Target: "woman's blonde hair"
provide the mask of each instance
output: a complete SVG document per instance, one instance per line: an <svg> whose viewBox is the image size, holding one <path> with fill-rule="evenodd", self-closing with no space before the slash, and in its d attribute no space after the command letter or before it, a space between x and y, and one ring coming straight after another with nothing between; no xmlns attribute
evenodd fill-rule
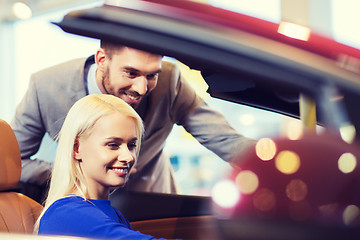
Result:
<svg viewBox="0 0 360 240"><path fill-rule="evenodd" d="M138 156L140 149L141 138L144 130L142 121L140 117L132 107L119 98L111 95L103 94L91 94L79 100L72 106L67 115L64 122L58 137L58 146L52 172L49 190L45 205L43 210L35 225L34 232L37 233L38 231L40 220L44 213L52 203L59 199L64 197L74 192L80 192L83 198L86 199L85 195L87 191L86 183L81 171L78 161L74 157L74 143L81 137L91 134L94 124L101 118L115 112L119 112L134 120L136 127L136 133L139 144L136 145L136 155Z"/></svg>

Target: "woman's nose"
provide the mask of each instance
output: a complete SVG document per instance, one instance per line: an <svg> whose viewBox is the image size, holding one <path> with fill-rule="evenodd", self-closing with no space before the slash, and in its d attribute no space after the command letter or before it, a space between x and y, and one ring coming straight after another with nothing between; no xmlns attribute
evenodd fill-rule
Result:
<svg viewBox="0 0 360 240"><path fill-rule="evenodd" d="M118 158L118 161L128 163L134 162L135 161L135 157L134 156L131 152L127 147L125 147L119 150Z"/></svg>

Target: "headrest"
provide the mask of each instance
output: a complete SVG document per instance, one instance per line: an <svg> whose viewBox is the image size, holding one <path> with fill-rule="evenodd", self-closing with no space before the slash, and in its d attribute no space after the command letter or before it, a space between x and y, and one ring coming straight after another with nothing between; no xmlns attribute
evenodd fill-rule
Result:
<svg viewBox="0 0 360 240"><path fill-rule="evenodd" d="M18 182L20 178L21 172L21 157L18 143L14 133L12 129L8 123L1 119L0 120L0 191L10 189L15 186Z"/></svg>

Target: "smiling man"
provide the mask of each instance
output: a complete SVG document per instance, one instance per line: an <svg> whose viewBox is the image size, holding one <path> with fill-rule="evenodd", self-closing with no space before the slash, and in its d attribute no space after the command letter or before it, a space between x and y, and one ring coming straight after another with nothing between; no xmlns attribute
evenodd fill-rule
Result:
<svg viewBox="0 0 360 240"><path fill-rule="evenodd" d="M165 142L174 124L181 125L202 144L226 161L231 161L233 156L245 149L255 141L243 137L230 126L222 115L215 111L211 110L182 76L177 65L163 60L162 56L123 46L118 46L111 43L102 41L100 47L94 55L87 58L73 60L41 71L32 75L29 87L23 99L17 108L15 116L11 124L18 140L21 152L22 162L22 169L21 182L45 188L51 171L52 164L47 161L31 158L38 150L45 133L55 140L68 111L77 100L89 94L101 93L114 95L124 100L136 110L144 122L145 134L141 144L141 150L136 167L136 173L132 174L127 188L132 190L153 192L174 193L178 192L174 179L172 167L168 158L163 152ZM27 187L22 192L39 201L38 193L32 194Z"/></svg>
<svg viewBox="0 0 360 240"><path fill-rule="evenodd" d="M96 80L97 85L102 93L110 94L120 98L136 109L144 96L151 92L156 87L159 73L161 72L161 68L162 56L153 54L135 49L126 47L122 47L114 49L104 42L101 48L96 52L95 59L97 65Z"/></svg>

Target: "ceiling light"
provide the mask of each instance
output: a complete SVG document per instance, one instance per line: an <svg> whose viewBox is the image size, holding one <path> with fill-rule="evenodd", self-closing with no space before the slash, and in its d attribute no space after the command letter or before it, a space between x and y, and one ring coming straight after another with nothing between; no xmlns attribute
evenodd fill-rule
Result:
<svg viewBox="0 0 360 240"><path fill-rule="evenodd" d="M30 7L24 3L22 2L15 2L12 7L13 14L19 19L23 19L22 20L30 18L32 15L32 11Z"/></svg>
<svg viewBox="0 0 360 240"><path fill-rule="evenodd" d="M278 29L278 33L282 34L291 38L297 39L301 40L306 41L308 40L311 32L310 28L296 24L288 22L283 22L285 21L281 22Z"/></svg>

